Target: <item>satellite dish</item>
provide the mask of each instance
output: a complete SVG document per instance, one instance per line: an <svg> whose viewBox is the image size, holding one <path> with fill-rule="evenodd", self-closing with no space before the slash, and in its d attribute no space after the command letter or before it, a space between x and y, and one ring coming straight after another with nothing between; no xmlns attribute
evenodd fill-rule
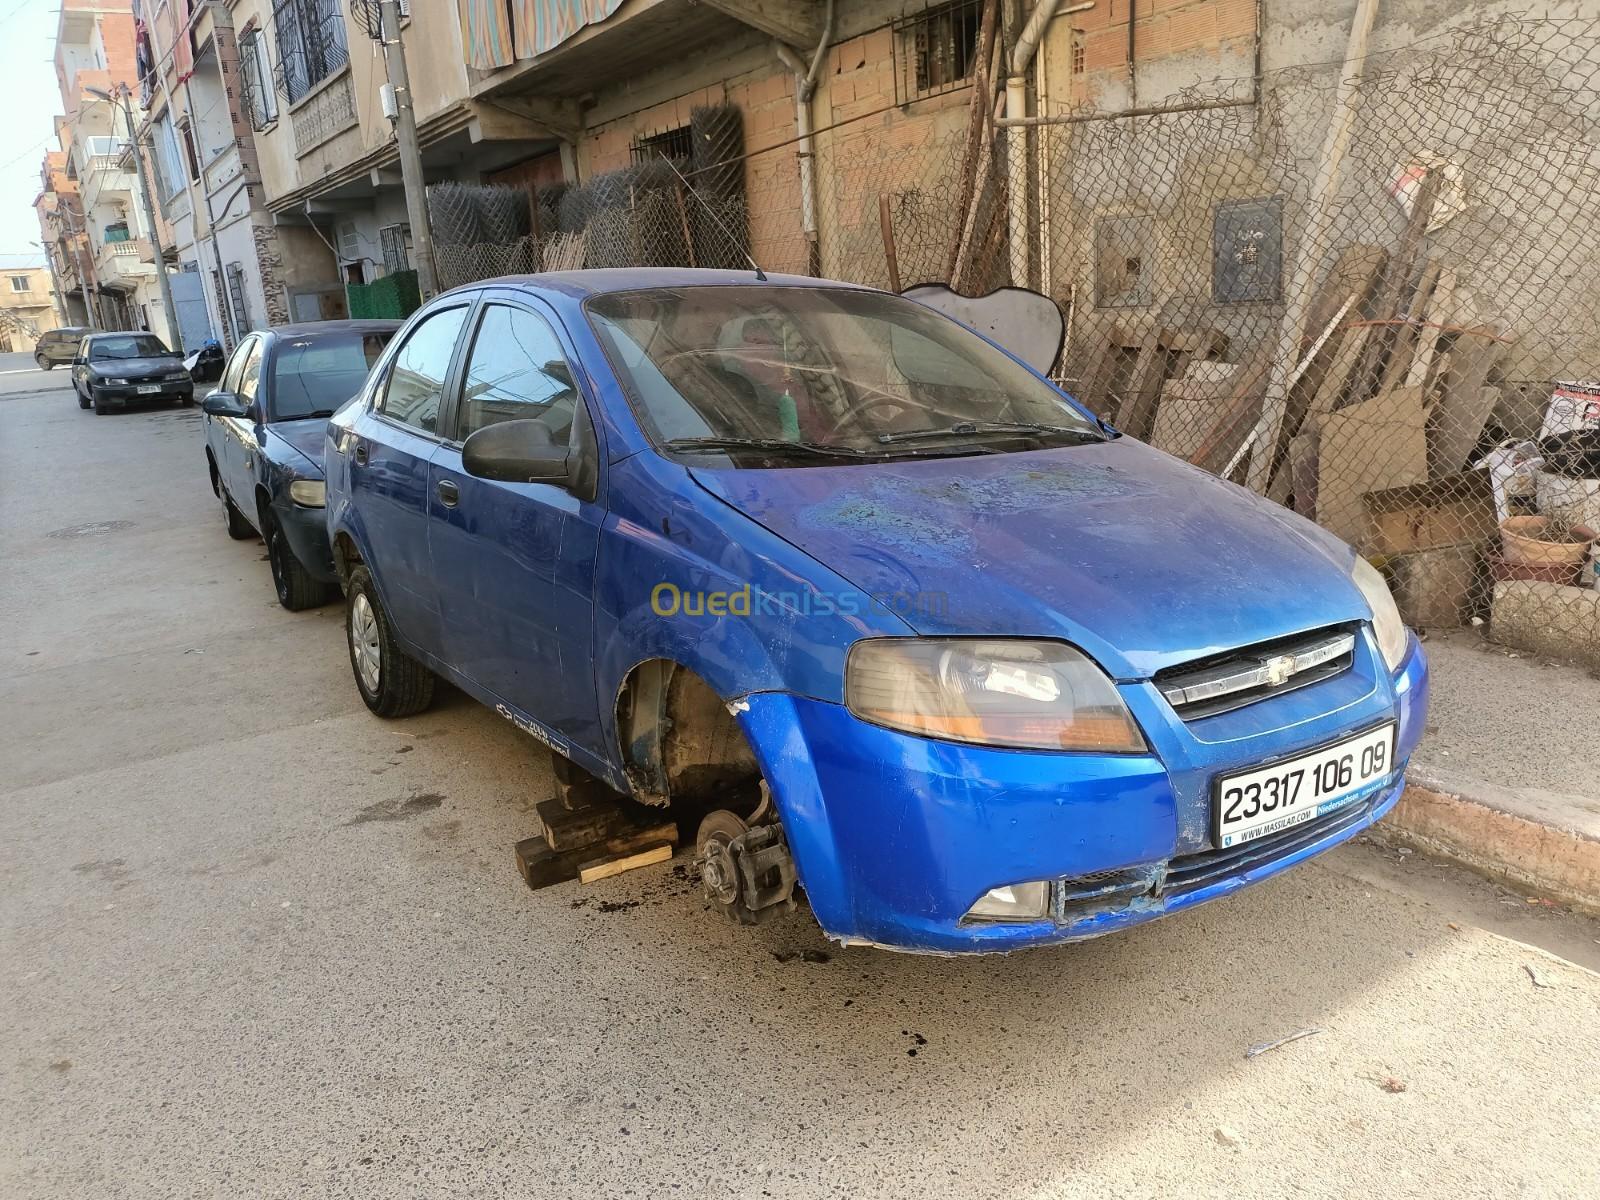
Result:
<svg viewBox="0 0 1600 1200"><path fill-rule="evenodd" d="M902 295L936 310L983 335L1010 352L1042 374L1048 374L1059 358L1064 341L1065 323L1060 309L1054 301L1039 292L1019 287L1003 287L977 297L962 296L943 283L925 283L905 289Z"/></svg>

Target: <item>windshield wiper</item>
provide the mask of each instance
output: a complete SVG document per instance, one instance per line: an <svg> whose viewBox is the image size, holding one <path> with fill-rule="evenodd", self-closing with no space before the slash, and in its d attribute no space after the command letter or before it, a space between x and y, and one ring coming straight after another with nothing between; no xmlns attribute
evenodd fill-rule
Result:
<svg viewBox="0 0 1600 1200"><path fill-rule="evenodd" d="M750 450L776 454L794 454L817 457L859 457L870 452L843 445L802 441L793 441L777 438L749 438L714 436L672 438L662 443L662 447L669 450L705 451Z"/></svg>
<svg viewBox="0 0 1600 1200"><path fill-rule="evenodd" d="M960 422L944 428L903 431L878 434L875 439L881 445L940 438L990 434L1031 433L1069 436L1083 442L1097 442L1105 440L1102 436L1085 429L1032 422Z"/></svg>

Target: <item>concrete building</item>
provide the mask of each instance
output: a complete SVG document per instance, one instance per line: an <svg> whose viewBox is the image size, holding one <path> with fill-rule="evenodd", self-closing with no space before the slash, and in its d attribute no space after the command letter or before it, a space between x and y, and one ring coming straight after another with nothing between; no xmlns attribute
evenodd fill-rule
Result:
<svg viewBox="0 0 1600 1200"><path fill-rule="evenodd" d="M55 120L60 149L47 155L42 174L43 191L36 205L63 286L75 299L87 322L108 329L148 329L173 342L161 298L150 225L139 202L128 113L110 97L136 83L134 22L127 0L63 0L54 55L63 114Z"/></svg>
<svg viewBox="0 0 1600 1200"><path fill-rule="evenodd" d="M35 209L40 222L42 245L54 270L68 324L88 327L94 323L90 310L94 277L92 265L93 253L84 225L77 179L68 175L68 155L66 151L54 150L47 153L41 169L41 190L35 200Z"/></svg>
<svg viewBox="0 0 1600 1200"><path fill-rule="evenodd" d="M279 276L284 250L264 202L246 94L242 91L239 52L229 5L201 0L135 0L140 99L148 114L143 127L149 144L153 184L171 235L168 245L174 265L175 300L188 342L214 338L229 348L252 329L289 320Z"/></svg>
<svg viewBox="0 0 1600 1200"><path fill-rule="evenodd" d="M343 316L347 289L414 269L394 128L382 109L381 92L388 81L383 54L375 37L378 3L343 4L332 0L241 0L232 8L240 55L240 81L257 150L265 199L283 249L281 270L275 278L287 310L295 320ZM462 46L462 25L454 4L402 4L405 43L427 182L481 182L557 146L549 131L518 114L473 98Z"/></svg>
<svg viewBox="0 0 1600 1200"><path fill-rule="evenodd" d="M38 335L62 325L50 270L42 254L37 260L0 255L0 353L32 350Z"/></svg>

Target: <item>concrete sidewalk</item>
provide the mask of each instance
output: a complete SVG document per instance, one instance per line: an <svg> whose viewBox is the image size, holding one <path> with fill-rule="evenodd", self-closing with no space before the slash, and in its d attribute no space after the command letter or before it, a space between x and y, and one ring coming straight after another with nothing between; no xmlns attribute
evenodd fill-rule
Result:
<svg viewBox="0 0 1600 1200"><path fill-rule="evenodd" d="M1432 670L1432 704L1426 735L1412 762L1405 796L1378 832L1456 860L1507 883L1592 911L1600 911L1600 678L1587 671L1488 643L1474 631L1432 635L1427 644Z"/></svg>

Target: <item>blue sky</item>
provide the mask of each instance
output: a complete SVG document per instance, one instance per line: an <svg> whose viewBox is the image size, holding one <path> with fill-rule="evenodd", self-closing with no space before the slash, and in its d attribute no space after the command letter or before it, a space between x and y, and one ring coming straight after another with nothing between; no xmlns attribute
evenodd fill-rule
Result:
<svg viewBox="0 0 1600 1200"><path fill-rule="evenodd" d="M0 93L5 101L0 126L0 266L14 264L20 254L35 262L42 261L41 252L29 244L40 239L39 225L31 204L39 189L39 168L44 152L54 144L52 118L61 108L52 59L60 0L0 0Z"/></svg>

